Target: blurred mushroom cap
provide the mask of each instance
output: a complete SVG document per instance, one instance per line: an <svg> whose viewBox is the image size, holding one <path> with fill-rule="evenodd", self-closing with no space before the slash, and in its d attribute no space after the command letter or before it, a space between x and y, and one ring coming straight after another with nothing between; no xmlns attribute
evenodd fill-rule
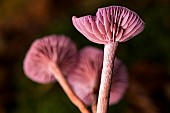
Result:
<svg viewBox="0 0 170 113"><path fill-rule="evenodd" d="M48 35L50 36L46 36L40 39L35 40L32 44L27 53L24 60L24 64L23 68L26 76L32 80L39 83L45 84L56 81L53 75L50 71L49 67L50 65L48 64L52 63L56 65L62 73L62 74L67 75L72 68L76 61L76 56L77 50L76 46L71 40L69 37L62 35Z"/></svg>
<svg viewBox="0 0 170 113"><path fill-rule="evenodd" d="M83 34L86 38L95 43L102 44L106 44L108 43L117 41L118 42L124 42L130 39L143 31L144 27L144 23L140 17L134 12L124 7L120 6L108 6L110 7L99 8L96 14L96 16L90 16L92 15L85 16L78 18L75 16L72 17L72 20L73 24L78 31Z"/></svg>
<svg viewBox="0 0 170 113"><path fill-rule="evenodd" d="M84 48L79 52L79 59L76 68L70 73L68 77L68 81L78 97L87 105L91 105L92 104L94 99L98 96L98 94L100 83L102 69L103 61L103 51L97 48L96 48L88 46ZM122 62L116 58L115 61L115 67L113 73L111 90L110 95L110 105L113 104L117 103L122 97L128 85L128 77L126 68Z"/></svg>

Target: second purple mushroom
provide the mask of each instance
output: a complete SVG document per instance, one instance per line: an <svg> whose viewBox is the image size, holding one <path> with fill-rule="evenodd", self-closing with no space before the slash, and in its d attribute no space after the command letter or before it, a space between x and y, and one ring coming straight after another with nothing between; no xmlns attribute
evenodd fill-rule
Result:
<svg viewBox="0 0 170 113"><path fill-rule="evenodd" d="M68 81L78 97L87 105L92 107L92 109L93 113L96 113L96 109L98 93L100 84L101 73L102 69L103 57L103 51L97 48L89 46L87 46L80 50L79 54L78 55L78 62L76 68L70 73L68 77ZM120 60L116 58L115 61L115 66L114 71L112 75L112 82L110 94L110 98L109 103L110 105L115 104L121 99L125 92L128 85L128 75L127 70L125 66Z"/></svg>
<svg viewBox="0 0 170 113"><path fill-rule="evenodd" d="M77 106L81 112L86 113L90 113L83 102L78 98L72 90L67 81L66 82L66 77L71 70L73 69L76 62L76 60L77 48L75 44L69 37L62 35L50 35L39 39L35 40L28 51L25 57L24 62L24 67L23 65L24 71L26 76L32 80L39 83L45 84L53 82L57 80L73 104Z"/></svg>

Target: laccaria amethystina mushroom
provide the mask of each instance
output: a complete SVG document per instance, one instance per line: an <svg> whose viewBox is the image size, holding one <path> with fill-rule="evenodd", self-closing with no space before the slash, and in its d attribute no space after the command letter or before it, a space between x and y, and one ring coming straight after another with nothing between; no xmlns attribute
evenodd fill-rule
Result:
<svg viewBox="0 0 170 113"><path fill-rule="evenodd" d="M49 66L54 65L58 68L56 69L60 70L64 75L67 75L75 63L76 61L76 57L77 49L75 44L67 37L63 35L50 35L43 38L35 40L28 51L24 60L24 71L27 77L31 79L36 82L44 84L49 83L55 81L55 78L53 74L49 71L51 67Z"/></svg>
<svg viewBox="0 0 170 113"><path fill-rule="evenodd" d="M24 62L24 71L26 76L32 80L39 83L45 84L56 81L57 80L69 98L81 111L81 112L88 113L89 113L84 104L74 93L68 84L68 83L65 79L65 77L73 68L76 62L76 58L77 50L76 46L73 41L69 38L63 35L50 35L43 38L35 40L28 51L25 57Z"/></svg>
<svg viewBox="0 0 170 113"><path fill-rule="evenodd" d="M80 51L78 55L78 62L76 68L70 73L68 77L68 81L71 86L76 94L86 105L91 106L94 113L95 113L96 109L97 100L100 83L101 74L102 70L103 58L103 51L97 48L89 46L88 46L80 50ZM115 61L115 67L112 74L112 81L110 93L110 99L109 104L111 105L117 103L122 97L128 85L128 77L127 70L125 66L120 60L116 58Z"/></svg>
<svg viewBox="0 0 170 113"><path fill-rule="evenodd" d="M97 113L106 113L107 111L109 96L110 89L112 76L112 72L114 61L116 49L118 45L118 42L124 42L130 39L138 34L143 31L144 27L144 23L140 17L134 12L124 7L120 6L110 6L103 8L99 8L96 14L96 16L90 16L90 15L78 18L74 16L73 15L72 20L73 24L77 30L83 34L86 38L95 43L101 44L105 44L104 51L103 70L102 69L101 82L99 92L98 102L97 109Z"/></svg>

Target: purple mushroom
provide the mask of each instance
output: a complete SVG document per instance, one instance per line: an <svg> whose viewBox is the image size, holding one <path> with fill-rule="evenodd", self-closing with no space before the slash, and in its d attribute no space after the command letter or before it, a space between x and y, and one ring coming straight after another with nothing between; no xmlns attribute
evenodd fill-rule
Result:
<svg viewBox="0 0 170 113"><path fill-rule="evenodd" d="M101 81L99 93L97 109L97 113L106 113L107 111L108 106L109 94L110 89L113 70L116 49L118 45L118 42L124 42L130 39L138 34L143 31L144 27L144 23L138 15L134 12L124 7L120 6L111 6L103 8L99 8L96 14L96 16L92 16L90 15L78 18L74 16L73 15L72 20L73 24L78 31L83 34L86 38L95 43L101 44L105 44L104 51L104 55L103 68L101 77Z"/></svg>
<svg viewBox="0 0 170 113"><path fill-rule="evenodd" d="M69 98L81 111L85 113L89 113L89 112L84 104L74 93L70 87L68 83L65 78L68 74L73 68L76 62L77 57L76 59L77 50L76 45L71 40L71 39L63 35L50 35L43 38L35 40L28 51L25 57L24 62L24 71L26 76L32 80L39 83L45 84L56 81L57 80Z"/></svg>
<svg viewBox="0 0 170 113"><path fill-rule="evenodd" d="M99 49L92 47L88 46L80 50L78 57L78 62L76 68L70 73L68 77L68 81L76 94L86 105L94 107L93 110L95 113L96 108L95 106L97 102L98 93L100 84L100 79L102 70L103 60L103 51ZM127 70L125 66L120 60L116 58L115 61L115 67L112 74L112 81L110 93L110 99L109 104L111 105L117 103L122 97L128 85L128 77Z"/></svg>
<svg viewBox="0 0 170 113"><path fill-rule="evenodd" d="M50 71L50 69L52 64L56 66L58 66L57 67L59 71L60 69L64 76L65 75L71 70L76 61L76 57L77 49L75 44L67 37L63 35L52 35L39 39L35 40L31 46L25 57L24 62L24 71L26 76L32 80L36 82L44 84L56 81L54 76Z"/></svg>

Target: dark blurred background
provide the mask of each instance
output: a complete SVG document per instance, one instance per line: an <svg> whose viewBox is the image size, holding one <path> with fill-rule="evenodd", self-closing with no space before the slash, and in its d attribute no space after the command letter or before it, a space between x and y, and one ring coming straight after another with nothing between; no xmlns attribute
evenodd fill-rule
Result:
<svg viewBox="0 0 170 113"><path fill-rule="evenodd" d="M109 107L109 113L170 113L170 43L170 0L0 0L0 113L79 113L78 109L72 104L63 92L61 87L57 83L53 84L45 85L38 84L26 78L23 72L23 59L32 42L36 39L49 34L64 34L71 37L76 43L79 49L87 45L92 45L103 49L102 45L95 44L89 41L81 34L76 30L72 24L71 19L73 15L80 16L89 15L87 14L95 15L97 8L112 5L123 5L138 13L145 23L145 30L139 35L127 42L119 44L117 55L127 66L129 71L129 87L123 99L117 104Z"/></svg>

